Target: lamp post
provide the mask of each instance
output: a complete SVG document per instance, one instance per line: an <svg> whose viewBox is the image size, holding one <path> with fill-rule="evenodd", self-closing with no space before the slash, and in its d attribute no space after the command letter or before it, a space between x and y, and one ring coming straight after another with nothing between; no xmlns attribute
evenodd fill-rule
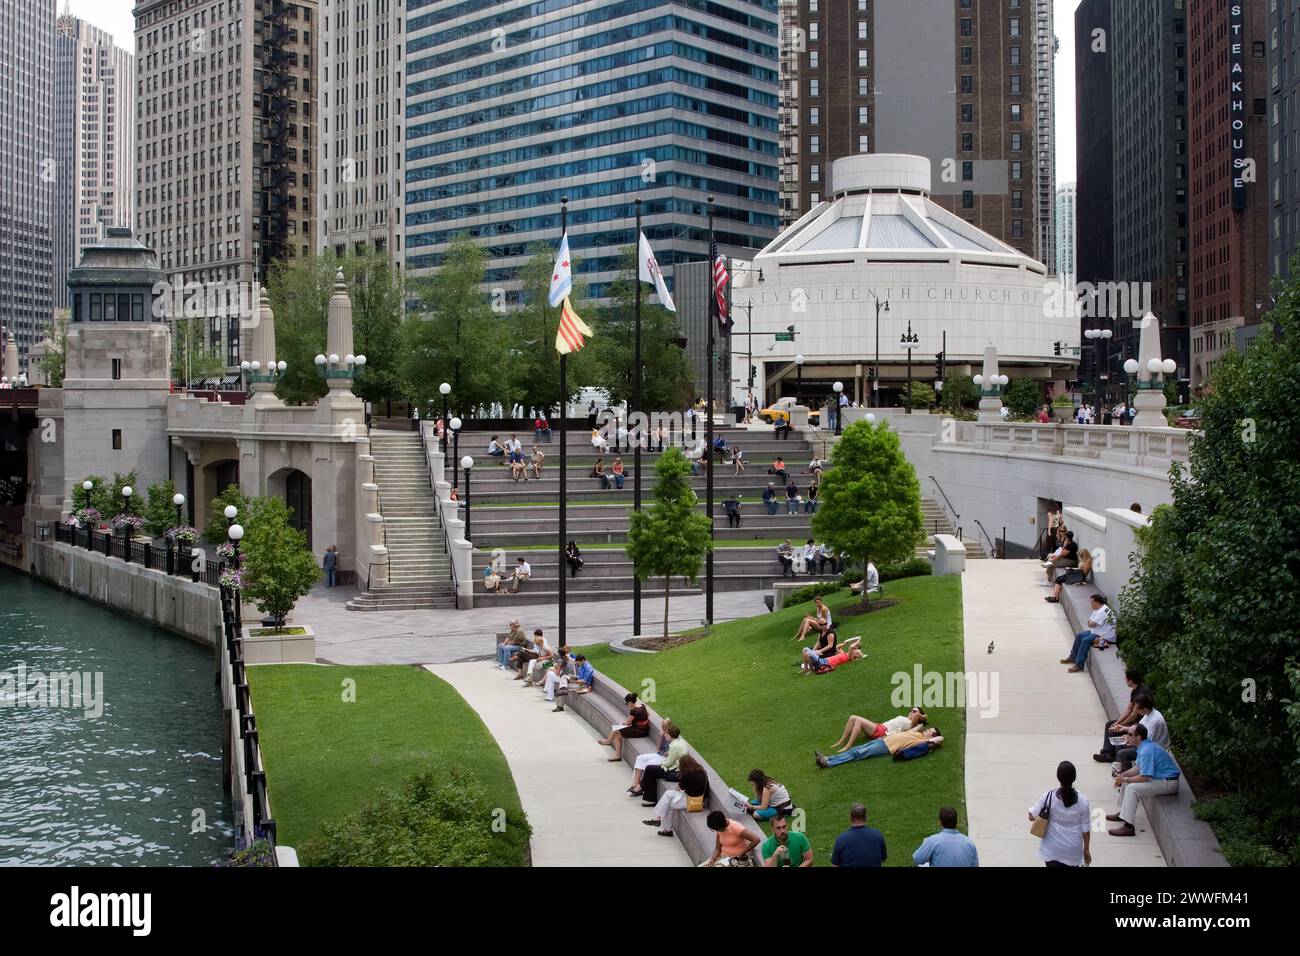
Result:
<svg viewBox="0 0 1300 956"><path fill-rule="evenodd" d="M124 560L130 563L131 557L131 539L132 525L128 522L123 524ZM121 493L124 499L124 512L127 518L131 518L131 500L133 493L133 489L129 486L125 486L121 489Z"/></svg>
<svg viewBox="0 0 1300 956"><path fill-rule="evenodd" d="M833 391L835 395L835 435L839 437L842 433L842 421L843 407L841 404L841 396L845 384L841 381L837 381L833 383Z"/></svg>
<svg viewBox="0 0 1300 956"><path fill-rule="evenodd" d="M463 424L462 420L458 417L453 417L449 423L452 435L454 445L453 452L453 461L459 457L458 451L459 433ZM455 469L452 469L453 479L453 489L458 488L458 478Z"/></svg>
<svg viewBox="0 0 1300 956"><path fill-rule="evenodd" d="M182 508L186 501L185 495L178 493L172 497L172 502L176 510L176 517L177 527L182 526Z"/></svg>
<svg viewBox="0 0 1300 956"><path fill-rule="evenodd" d="M879 400L878 396L880 376L880 311L890 311L889 300L883 301L873 294L875 301L875 316L876 320L875 327L875 358L872 389L873 389L872 401L875 407L879 407Z"/></svg>
<svg viewBox="0 0 1300 956"><path fill-rule="evenodd" d="M232 544L233 551L232 555L231 564L232 569L238 571L239 561L239 543L244 535L244 530L242 526L238 524L231 524L228 530L228 536Z"/></svg>
<svg viewBox="0 0 1300 956"><path fill-rule="evenodd" d="M802 392L802 369L806 358L801 354L797 354L794 359L797 370L797 382L795 400L796 405L800 404Z"/></svg>
<svg viewBox="0 0 1300 956"><path fill-rule="evenodd" d="M87 549L93 551L94 545L94 533L96 529L93 523L87 526ZM86 493L87 507L91 507L90 495L89 494L93 489L94 485L92 481L88 480L84 480L81 486Z"/></svg>
<svg viewBox="0 0 1300 956"><path fill-rule="evenodd" d="M1106 377L1104 370L1105 361L1104 356L1104 344L1113 337L1112 329L1091 328L1084 331L1084 338L1097 342L1094 391L1096 396L1095 423L1101 424L1103 420L1104 410L1104 399L1102 393L1103 381Z"/></svg>
<svg viewBox="0 0 1300 956"><path fill-rule="evenodd" d="M442 415L443 437L442 441L444 462L444 468L448 467L449 457L449 453L446 430L446 426L448 422L448 397L451 391L451 384L444 382L439 385L439 392L442 397Z"/></svg>
<svg viewBox="0 0 1300 956"><path fill-rule="evenodd" d="M464 497L465 511L465 539L472 543L471 533L470 492L470 482L471 472L474 462L472 456L465 456L459 461L464 473L464 479L466 488Z"/></svg>

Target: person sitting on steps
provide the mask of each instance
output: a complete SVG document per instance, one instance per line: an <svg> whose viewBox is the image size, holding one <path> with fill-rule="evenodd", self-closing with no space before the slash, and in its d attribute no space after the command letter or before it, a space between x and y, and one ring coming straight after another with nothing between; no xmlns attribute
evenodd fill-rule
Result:
<svg viewBox="0 0 1300 956"><path fill-rule="evenodd" d="M606 472L602 458L597 458L590 476L599 479L602 489L608 489L610 486L609 478Z"/></svg>
<svg viewBox="0 0 1300 956"><path fill-rule="evenodd" d="M649 735L649 723L648 710L635 693L627 693L624 698L628 713L628 720L623 724L612 725L610 735L597 741L603 746L612 746L614 754L608 762L620 761L623 739L645 737Z"/></svg>
<svg viewBox="0 0 1300 956"><path fill-rule="evenodd" d="M1059 603L1063 585L1076 585L1086 583L1092 578L1093 562L1090 550L1082 548L1079 553L1080 564L1078 568L1068 569L1056 576L1053 586L1053 593L1043 599L1050 603Z"/></svg>
<svg viewBox="0 0 1300 956"><path fill-rule="evenodd" d="M623 489L626 476L624 466L620 457L616 457L613 461L611 471L615 489Z"/></svg>
<svg viewBox="0 0 1300 956"><path fill-rule="evenodd" d="M788 538L782 544L777 547L776 552L777 558L782 567L782 577L796 577L793 567L794 551Z"/></svg>

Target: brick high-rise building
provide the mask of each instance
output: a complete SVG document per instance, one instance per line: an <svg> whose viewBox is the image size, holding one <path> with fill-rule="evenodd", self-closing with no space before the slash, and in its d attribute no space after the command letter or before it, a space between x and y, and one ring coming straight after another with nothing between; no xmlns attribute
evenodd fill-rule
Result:
<svg viewBox="0 0 1300 956"><path fill-rule="evenodd" d="M319 60L320 147L318 155L319 249L336 253L369 249L388 252L393 263L402 261L403 50L403 0L319 0L321 41Z"/></svg>
<svg viewBox="0 0 1300 956"><path fill-rule="evenodd" d="M57 173L53 140L55 0L0 0L0 201L0 330L13 337L18 349L20 369L26 369L28 350L43 338L52 316L53 188Z"/></svg>
<svg viewBox="0 0 1300 956"><path fill-rule="evenodd" d="M786 128L798 141L797 201L785 215L797 219L832 191L827 180L833 160L856 153L906 153L929 157L933 168L932 200L1029 256L1038 257L1045 240L1041 230L1044 205L1051 207L1053 182L1040 191L1039 104L1042 42L1055 43L1035 2L976 3L969 0L808 0L798 4L796 46L804 47L798 58L797 94L786 98L787 109L797 109L797 125L787 120Z"/></svg>
<svg viewBox="0 0 1300 956"><path fill-rule="evenodd" d="M1190 386L1196 390L1207 380L1216 361L1236 346L1237 330L1258 323L1269 288L1268 224L1269 206L1267 174L1263 167L1269 141L1267 44L1269 29L1266 0L1221 3L1210 0L1189 0L1187 5L1188 83L1189 252L1191 281L1188 292L1191 348ZM1248 161L1260 172L1259 181L1250 181L1242 164Z"/></svg>
<svg viewBox="0 0 1300 956"><path fill-rule="evenodd" d="M56 309L70 306L67 275L79 263L81 250L102 240L106 227L133 223L135 164L135 91L133 54L118 46L109 33L69 13L66 6L56 25L55 53L54 116L56 161L53 299Z"/></svg>
<svg viewBox="0 0 1300 956"><path fill-rule="evenodd" d="M248 282L267 274L272 262L310 253L316 248L314 186L317 112L315 88L319 31L316 0L142 0L135 6L137 71L136 236L156 252L173 288L189 283ZM238 315L208 316L208 345L219 348L229 368L250 357L241 350Z"/></svg>

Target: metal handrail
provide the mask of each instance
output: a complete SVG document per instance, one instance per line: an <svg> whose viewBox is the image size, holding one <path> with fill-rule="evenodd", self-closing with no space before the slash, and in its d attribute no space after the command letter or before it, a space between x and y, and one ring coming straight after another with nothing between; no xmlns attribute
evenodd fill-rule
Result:
<svg viewBox="0 0 1300 956"><path fill-rule="evenodd" d="M940 493L948 509L952 513L953 519L953 524L955 527L960 520L960 515L952 505L946 494L937 480L933 475L928 475L929 479Z"/></svg>
<svg viewBox="0 0 1300 956"><path fill-rule="evenodd" d="M990 537L979 519L974 519L975 523L979 528L985 539L989 545L990 553L991 557L996 551L992 538Z"/></svg>

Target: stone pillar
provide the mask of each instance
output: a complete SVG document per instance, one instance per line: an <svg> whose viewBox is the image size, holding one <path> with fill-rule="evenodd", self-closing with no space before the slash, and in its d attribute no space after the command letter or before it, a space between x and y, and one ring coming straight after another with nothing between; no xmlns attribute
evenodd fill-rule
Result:
<svg viewBox="0 0 1300 956"><path fill-rule="evenodd" d="M1151 362L1162 363L1159 320L1149 311L1141 321L1136 392L1133 404L1136 410L1133 425L1139 428L1169 427L1164 413L1167 403L1164 392L1163 371L1153 373L1150 369Z"/></svg>
<svg viewBox="0 0 1300 956"><path fill-rule="evenodd" d="M11 384L15 384L19 374L19 357L15 338L13 332L6 332L3 356L3 376Z"/></svg>
<svg viewBox="0 0 1300 956"><path fill-rule="evenodd" d="M327 357L338 356L337 365L330 365L331 375L327 382L332 394L336 390L350 391L352 384L352 369L348 363L349 357L353 357L352 305L348 296L341 267L337 272L328 310Z"/></svg>
<svg viewBox="0 0 1300 956"><path fill-rule="evenodd" d="M981 396L979 407L978 420L982 422L999 423L1003 420L1001 414L1002 405L1001 396L1001 387L997 384L999 377L997 351L995 346L986 346L982 374L982 382L979 386Z"/></svg>
<svg viewBox="0 0 1300 956"><path fill-rule="evenodd" d="M249 361L256 361L261 365L260 370L250 373L250 391L253 395L255 403L263 404L268 397L274 400L275 374L273 367L277 359L274 317L266 289L263 285L259 290L259 297L252 321Z"/></svg>

